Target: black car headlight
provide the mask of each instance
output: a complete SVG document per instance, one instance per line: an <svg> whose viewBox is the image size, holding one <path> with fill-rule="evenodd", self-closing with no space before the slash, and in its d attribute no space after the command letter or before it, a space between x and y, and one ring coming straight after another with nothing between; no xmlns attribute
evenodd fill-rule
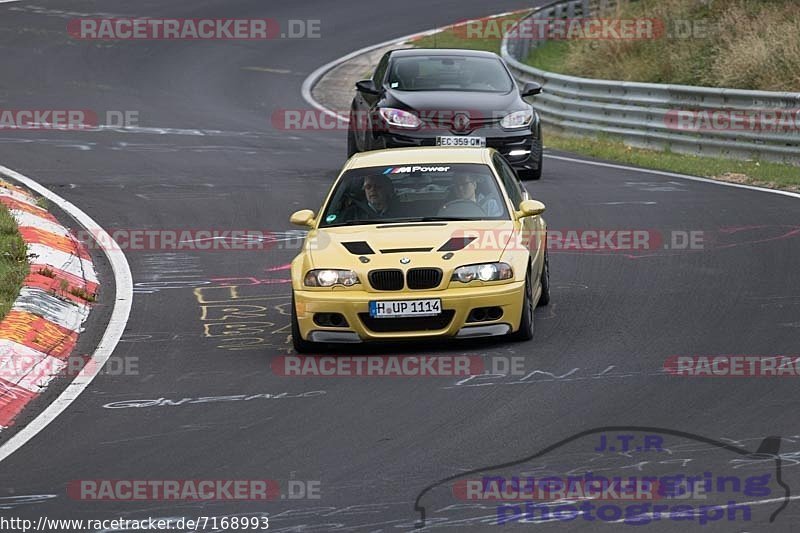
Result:
<svg viewBox="0 0 800 533"><path fill-rule="evenodd" d="M351 286L361 283L356 273L350 270L328 269L318 269L309 271L304 278L304 285L311 287L331 287L335 285Z"/></svg>
<svg viewBox="0 0 800 533"><path fill-rule="evenodd" d="M514 129L523 128L529 126L533 118L533 111L529 109L520 111L513 112L503 117L500 123L501 127L508 129Z"/></svg>
<svg viewBox="0 0 800 533"><path fill-rule="evenodd" d="M381 108L379 111L380 115L388 124L392 126L411 129L420 127L422 123L421 121L414 113L394 108Z"/></svg>
<svg viewBox="0 0 800 533"><path fill-rule="evenodd" d="M509 264L501 262L461 266L455 269L450 280L464 283L468 283L475 280L485 281L484 282L510 279L514 276L512 268Z"/></svg>

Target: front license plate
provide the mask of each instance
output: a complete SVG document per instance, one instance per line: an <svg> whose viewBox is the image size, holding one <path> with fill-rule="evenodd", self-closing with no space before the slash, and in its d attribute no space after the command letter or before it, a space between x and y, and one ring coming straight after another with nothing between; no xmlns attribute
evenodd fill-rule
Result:
<svg viewBox="0 0 800 533"><path fill-rule="evenodd" d="M486 137L456 136L438 136L436 139L436 145L446 147L486 147Z"/></svg>
<svg viewBox="0 0 800 533"><path fill-rule="evenodd" d="M423 299L419 300L385 301L369 301L370 316L373 318L388 318L409 317L438 316L441 312L441 299Z"/></svg>

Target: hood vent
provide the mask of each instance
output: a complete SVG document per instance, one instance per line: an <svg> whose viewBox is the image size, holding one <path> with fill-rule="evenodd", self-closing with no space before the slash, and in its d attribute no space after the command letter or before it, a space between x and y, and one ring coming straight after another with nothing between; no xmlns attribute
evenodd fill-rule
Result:
<svg viewBox="0 0 800 533"><path fill-rule="evenodd" d="M375 253L373 249L369 245L366 241L356 241L352 242L345 242L341 243L351 254L356 255L371 255Z"/></svg>
<svg viewBox="0 0 800 533"><path fill-rule="evenodd" d="M461 250L470 244L470 243L477 238L474 236L463 236L459 237L453 237L448 240L445 244L440 247L437 251L445 252L449 252Z"/></svg>
<svg viewBox="0 0 800 533"><path fill-rule="evenodd" d="M416 248L401 248L381 249L380 252L384 254L400 253L417 252L429 252L434 248L426 247L420 247Z"/></svg>

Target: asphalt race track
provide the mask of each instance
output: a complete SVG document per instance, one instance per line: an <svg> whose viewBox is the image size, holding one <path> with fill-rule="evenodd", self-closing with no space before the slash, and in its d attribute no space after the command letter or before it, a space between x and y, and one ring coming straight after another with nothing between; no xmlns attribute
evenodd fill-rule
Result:
<svg viewBox="0 0 800 533"><path fill-rule="evenodd" d="M671 531L678 527L712 531L792 531L800 517L796 495L800 494L800 399L796 378L712 379L677 377L662 372L665 360L674 354L798 354L800 320L800 205L797 198L547 157L542 181L528 183L529 192L548 206L546 217L551 229L643 229L670 239L679 232L703 232L704 246L693 250L657 249L627 253L552 252L552 305L536 310L536 338L528 343L484 342L390 346L336 352L362 354L477 355L487 362L524 356L525 375L476 378L304 378L276 376L270 361L291 352L288 336L290 289L285 268L296 252L279 246L266 250L218 252L127 251L136 287L131 318L114 356L138 361L137 375L102 375L54 422L0 465L0 516L87 519L248 515L269 516L271 531L411 531L420 516L413 504L423 489L447 477L525 457L580 432L606 426L641 426L683 432L754 451L767 436L780 437L782 478L791 491L788 506L769 523L785 495L774 491L753 507L752 522L652 522L644 531ZM345 131L278 131L269 120L275 109L308 109L300 93L301 82L316 68L358 48L458 20L528 6L526 1L435 0L398 2L225 0L118 1L27 0L0 4L0 108L136 110L141 129L77 132L0 130L0 163L36 180L88 212L103 228L292 230L287 217L298 208L317 208L345 157ZM66 33L67 20L80 16L320 19L322 38L261 41L152 41L78 42ZM70 481L87 479L243 480L260 479L319 481L320 499L261 501L81 501L67 495ZM253 297L269 310L252 349L224 339L201 320L201 301L228 300L232 293L219 281L235 277L242 297ZM624 458L613 466L638 472L666 459L692 461L709 470L743 475L751 465L735 463L737 456L691 438L665 435L666 451ZM427 505L428 529L495 531L501 527L474 519L494 516L494 505L478 508L439 493ZM525 465L585 467L583 452L598 445L596 436ZM628 526L578 521L539 524L551 530L618 530Z"/></svg>

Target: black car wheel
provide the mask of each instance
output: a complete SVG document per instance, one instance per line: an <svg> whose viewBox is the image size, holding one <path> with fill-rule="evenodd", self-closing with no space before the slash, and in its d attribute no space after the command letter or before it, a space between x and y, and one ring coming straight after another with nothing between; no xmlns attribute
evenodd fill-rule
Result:
<svg viewBox="0 0 800 533"><path fill-rule="evenodd" d="M509 336L516 341L527 341L533 339L534 329L534 320L533 313L534 309L533 300L533 291L530 273L526 276L525 291L521 315L520 326L518 330Z"/></svg>
<svg viewBox="0 0 800 533"><path fill-rule="evenodd" d="M532 180L538 180L542 177L543 155L543 150L541 140L535 141L537 146L534 149L534 151L538 151L538 158L537 169L527 169L519 170L518 174L521 180L525 181Z"/></svg>

